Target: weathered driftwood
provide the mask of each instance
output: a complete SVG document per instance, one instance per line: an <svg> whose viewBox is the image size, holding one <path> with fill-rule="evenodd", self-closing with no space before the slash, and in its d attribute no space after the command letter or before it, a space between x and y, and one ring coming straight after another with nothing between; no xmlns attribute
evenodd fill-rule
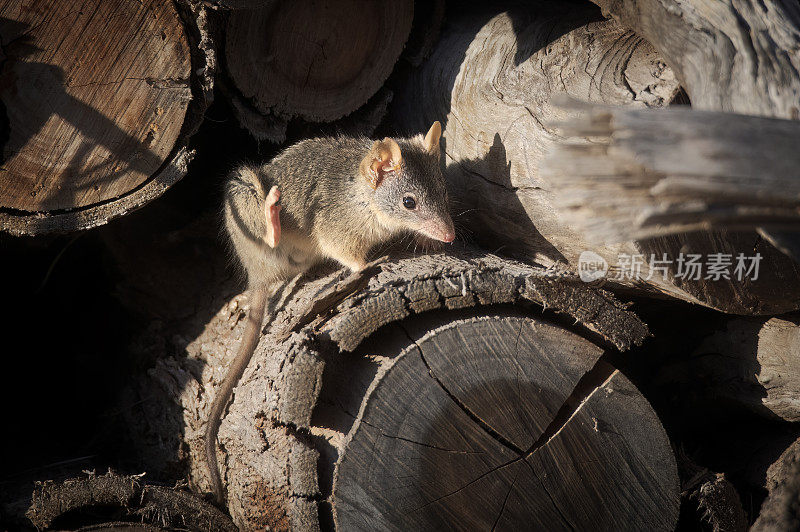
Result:
<svg viewBox="0 0 800 532"><path fill-rule="evenodd" d="M497 452L486 464L511 457L513 447L532 452L496 475L489 472L480 484L495 488L510 480L505 474L519 472L520 486L551 491L555 504L545 497L536 503L550 516L562 523L557 511L576 512L566 518L581 523L598 508L588 502L577 509L571 505L594 488L575 481L561 486L554 478L555 471L606 478L605 460L619 470L643 473L637 480L623 473L630 491L598 489L606 503L622 511L630 506L619 494L628 493L646 512L648 522L672 528L678 507L677 477L668 441L654 413L628 381L597 359L604 352L598 345L627 349L647 336L646 326L607 293L587 287L572 275L537 269L474 251L457 252L403 259L381 265L382 272L371 278L368 286L281 343L279 337L323 293L342 279L341 272L328 275L282 295L290 301L269 325L221 426L219 460L228 491L228 507L239 527L313 529L331 520L334 506L340 523L353 518L345 503L355 486L350 465L333 471L340 452L362 444L370 437L369 418L353 427L361 405L378 405L376 392L366 393L371 386L382 394L398 393L396 405L421 399L390 383L401 374L398 368L419 359L409 332L431 330L459 318L465 327L494 326L524 373L506 368L508 360L497 363L508 372L506 383L492 381L486 371L469 372L508 401L492 415L484 401L454 387L467 407L453 411L465 432L478 438L472 444ZM178 358L163 358L137 385L139 393L131 397L130 426L140 452L147 453L154 470L174 467L175 460L184 460L194 485L202 491L208 488L202 453L202 435L212 388L221 380L241 330L241 297L220 309ZM500 512L509 483L493 506L476 523L517 517L522 508L509 494L508 513ZM604 458L580 460L572 471L569 460L552 461L552 452L580 453L584 447ZM438 451L430 447L416 450L445 453L457 472L475 455ZM444 393L427 372L421 373L416 386ZM534 314L525 316L496 306L505 304L529 305ZM452 361L438 359L437 374L448 380ZM418 514L433 519L445 506L432 504ZM385 442L406 447L406 457L411 460L416 444L389 439ZM543 393L532 383L559 382L558 389ZM628 466L619 451L642 457ZM452 408L453 402L440 394L435 403ZM472 411L492 427L488 430L467 413ZM437 430L431 431L429 444L436 447ZM639 463L649 463L650 473L639 471ZM541 411L524 406L542 401ZM447 335L458 331L461 325L450 325ZM518 340L525 351L511 349ZM469 309L491 304L486 311ZM404 327L386 325L401 320ZM573 347L556 352L556 345ZM541 474L544 488L534 476ZM584 442L575 447L573 437Z"/></svg>
<svg viewBox="0 0 800 532"><path fill-rule="evenodd" d="M553 95L565 92L579 99L637 107L668 105L680 89L670 68L646 41L612 21L601 21L595 8L571 6L567 17L563 3L508 3L507 11L498 15L497 8L485 11L464 10L449 15L449 22L433 54L411 77L395 98L393 120L410 131L424 131L424 124L434 119L443 121L448 180L457 227L487 248L546 265L564 261L575 264L582 251L593 250L615 259L619 253L634 253L632 246L611 246L600 249L590 243L583 234L563 222L553 204L553 195L560 185L541 178L538 165L553 140L561 137L548 123L566 118L566 113L551 103ZM677 290L669 283L636 283L638 288L658 292Z"/></svg>
<svg viewBox="0 0 800 532"><path fill-rule="evenodd" d="M605 243L649 239L635 244L638 254L669 260L668 281L681 283L681 290L710 306L729 312L748 314L773 314L796 310L800 301L800 264L784 255L791 254L792 235L779 231L800 228L800 156L796 147L800 141L800 122L687 109L633 110L561 100L565 108L579 113L558 127L568 139L555 145L543 163L542 173L550 182L559 184L554 201L567 225L578 228L599 246ZM716 253L726 254L730 263L726 279L702 274L700 279L675 279L680 254L700 254L706 263ZM735 270L740 253L744 258L760 255L758 275L738 275ZM783 254L753 231L757 228L764 234L782 236L789 248ZM744 230L750 233L707 233L709 229Z"/></svg>
<svg viewBox="0 0 800 532"><path fill-rule="evenodd" d="M236 10L228 14L225 26L225 68L230 87L228 93L240 122L258 138L279 142L285 140L288 121L297 117L309 122L329 122L347 115L360 108L377 93L391 72L409 36L414 10L413 1L378 1L360 0L314 2L304 1L271 2L260 8ZM382 118L386 105L384 96L371 102L369 115L378 113Z"/></svg>
<svg viewBox="0 0 800 532"><path fill-rule="evenodd" d="M129 528L139 530L162 530L174 527L182 529L221 532L228 532L237 530L229 518L216 508L188 491L144 484L142 475L120 475L110 472L104 475L91 474L82 478L73 478L59 482L47 481L37 486L31 497L31 504L26 515L37 529L61 528L58 521L68 516L70 530L83 525L104 530L123 530ZM97 524L99 507L103 513L112 522Z"/></svg>
<svg viewBox="0 0 800 532"><path fill-rule="evenodd" d="M0 34L3 44L0 91L4 113L0 190L0 229L17 235L72 231L97 226L139 207L157 197L183 176L193 155L187 142L199 125L211 94L216 61L214 48L206 28L206 10L200 3L146 1L142 2L104 1L72 11L72 2L20 1L0 1Z"/></svg>
<svg viewBox="0 0 800 532"><path fill-rule="evenodd" d="M658 379L662 386L669 387L677 396L684 395L699 403L721 402L728 407L742 407L769 418L795 422L800 421L800 320L796 314L777 318L766 319L750 318L734 318L727 323L726 327L707 338L692 354L687 360L680 360L662 367Z"/></svg>
<svg viewBox="0 0 800 532"><path fill-rule="evenodd" d="M714 110L792 119L800 118L800 74L800 56L795 52L800 44L800 11L794 2L783 0L767 0L756 2L733 0L710 2L702 0L591 0L603 9L603 13L649 41L674 71L690 98L693 107L702 110Z"/></svg>

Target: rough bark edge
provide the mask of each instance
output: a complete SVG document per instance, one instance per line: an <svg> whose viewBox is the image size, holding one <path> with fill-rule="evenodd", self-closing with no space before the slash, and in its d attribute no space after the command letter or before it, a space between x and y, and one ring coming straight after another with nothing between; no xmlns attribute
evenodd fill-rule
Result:
<svg viewBox="0 0 800 532"><path fill-rule="evenodd" d="M267 141L278 145L286 141L288 121L284 119L259 113L250 103L245 100L231 82L226 80L220 84L225 95L230 104L238 124L252 135L258 141Z"/></svg>
<svg viewBox="0 0 800 532"><path fill-rule="evenodd" d="M379 265L382 271L371 277L366 288L349 296L337 306L286 338L286 332L299 322L298 314L305 315L311 303L341 282L341 270L305 285L275 318L259 345L257 358L277 356L286 362L279 364L277 374L271 375L272 389L279 392L271 410L276 421L305 429L311 426L311 409L316 402L324 363L322 355L334 351L352 351L366 338L383 326L411 315L437 309L452 310L486 305L509 304L533 304L573 319L574 324L595 335L595 340L604 341L622 351L641 344L650 334L647 325L610 293L586 285L573 274L557 270L530 266L471 248L466 248L438 254L403 258ZM312 372L294 372L294 363L298 357L309 357L316 361L316 369Z"/></svg>
<svg viewBox="0 0 800 532"><path fill-rule="evenodd" d="M325 135L371 136L383 121L394 95L392 91L383 86L360 107L351 113L335 121L327 123L319 123L309 122L297 117L290 119L260 113L255 107L244 98L230 80L221 79L219 85L228 102L240 127L248 131L253 138L260 142L265 141L275 144L285 143L289 134L294 138L299 131L302 137Z"/></svg>
<svg viewBox="0 0 800 532"><path fill-rule="evenodd" d="M584 285L574 275L506 260L475 249L466 248L438 254L401 258L377 266L381 271L363 288L295 332L298 323L306 323L314 302L347 283L342 269L307 283L294 294L273 319L257 347L253 362L245 373L220 430L220 468L228 487L228 505L236 523L246 527L283 523L295 529L316 529L319 523L318 506L320 500L317 447L313 440L312 415L321 391L326 359L353 348L383 325L428 310L503 304L535 304L568 316L596 343L607 343L622 350L640 343L649 335L646 325L608 293ZM202 486L203 471L192 473ZM259 490L272 495L258 498Z"/></svg>
<svg viewBox="0 0 800 532"><path fill-rule="evenodd" d="M36 486L31 498L31 504L26 515L38 529L50 528L56 519L65 514L95 507L117 507L133 519L138 518L139 524L149 523L158 527L174 526L200 530L217 531L236 531L233 523L221 512L189 492L158 486L147 486L142 483L142 475L119 475L110 471L104 475L89 474L86 478L73 478L59 482L47 481ZM136 525L136 521L115 524Z"/></svg>
<svg viewBox="0 0 800 532"><path fill-rule="evenodd" d="M339 311L320 331L336 343L341 351L352 351L364 339L384 325L412 314L440 308L455 309L482 305L523 303L529 302L575 319L575 323L598 335L621 351L642 343L649 333L646 325L608 292L588 287L575 276L554 270L533 267L491 255L469 250L452 254L429 255L412 259L403 259L390 266L390 271L371 280L366 291L349 298L339 306Z"/></svg>
<svg viewBox="0 0 800 532"><path fill-rule="evenodd" d="M756 532L778 530L797 530L800 526L800 439L791 445L769 469L767 475L768 479L767 484L769 495L762 505L759 516L751 529Z"/></svg>
<svg viewBox="0 0 800 532"><path fill-rule="evenodd" d="M682 505L687 505L691 507L697 519L708 525L713 531L745 531L748 527L747 517L742 506L741 500L735 487L726 477L724 473L716 473L701 467L696 464L682 452L678 451L676 455L681 475L684 479L681 488L681 495Z"/></svg>
<svg viewBox="0 0 800 532"><path fill-rule="evenodd" d="M214 78L217 66L215 45L208 26L207 11L202 3L192 0L174 0L176 11L182 22L190 46L191 82L192 101L188 105L183 125L168 160L148 179L122 196L79 208L60 211L30 212L13 209L0 209L0 230L16 236L30 236L53 233L64 233L94 228L105 224L145 205L162 194L186 175L189 164L196 152L187 148L190 138L199 128L206 110L213 98Z"/></svg>

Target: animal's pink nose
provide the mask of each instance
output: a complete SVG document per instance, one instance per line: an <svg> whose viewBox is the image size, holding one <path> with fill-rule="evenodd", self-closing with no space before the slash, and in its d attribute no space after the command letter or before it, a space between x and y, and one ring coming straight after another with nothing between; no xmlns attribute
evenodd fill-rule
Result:
<svg viewBox="0 0 800 532"><path fill-rule="evenodd" d="M441 240L446 243L450 243L454 241L455 235L453 231L449 231L444 233Z"/></svg>

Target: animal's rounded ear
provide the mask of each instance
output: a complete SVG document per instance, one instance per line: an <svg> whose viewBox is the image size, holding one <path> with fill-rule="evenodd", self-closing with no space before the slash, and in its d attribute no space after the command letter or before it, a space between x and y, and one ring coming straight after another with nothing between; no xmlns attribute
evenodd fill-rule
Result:
<svg viewBox="0 0 800 532"><path fill-rule="evenodd" d="M366 180L373 190L379 186L387 175L398 171L402 165L402 156L400 147L396 141L388 137L380 141L375 141L366 156L363 158L359 168L360 173Z"/></svg>
<svg viewBox="0 0 800 532"><path fill-rule="evenodd" d="M423 144L425 149L430 153L434 154L438 157L440 154L440 148L439 144L442 132L440 121L435 121L424 138Z"/></svg>

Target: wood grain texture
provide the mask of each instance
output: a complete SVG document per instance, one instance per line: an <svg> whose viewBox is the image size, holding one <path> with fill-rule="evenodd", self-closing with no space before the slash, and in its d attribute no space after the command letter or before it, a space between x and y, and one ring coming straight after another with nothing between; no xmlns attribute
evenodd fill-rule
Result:
<svg viewBox="0 0 800 532"><path fill-rule="evenodd" d="M315 423L313 416L332 369L337 367L348 376L342 381L347 389L362 389L354 384L358 367L371 366L368 359L345 361L344 354L391 322L433 310L516 303L531 306L537 314L546 306L548 317L562 315L586 336L624 349L645 340L648 328L610 294L584 286L576 277L505 260L478 250L453 248L449 253L395 259L379 266L382 271L369 279L369 284L340 303L330 314L312 322L282 341L283 334L314 301L342 280L341 272L326 274L282 295L288 300L266 330L220 427L218 456L223 479L227 485L228 507L238 526L245 528L314 529L320 521L321 486L330 486L327 466L334 464L327 454L332 448L325 438L342 434ZM202 456L204 426L210 392L222 380L227 360L235 353L246 304L241 296L228 303L209 303L220 309L206 324L191 323L197 334L180 349L181 357L165 357L137 384L129 424L139 452L146 453L155 470L173 467L177 459L187 464L193 486L202 491L209 488ZM140 403L138 397L158 397Z"/></svg>
<svg viewBox="0 0 800 532"><path fill-rule="evenodd" d="M541 167L544 177L561 185L553 199L564 221L598 244L637 240L635 247L642 256L671 260L668 276L684 293L714 308L738 314L776 314L797 310L800 300L800 264L791 258L791 250L783 253L754 231L800 229L800 159L797 148L800 137L800 122L717 112L706 112L676 108L664 110L634 110L562 100L563 106L576 114L558 126L565 139L555 145ZM732 264L728 278L675 279L679 254L701 254L704 262L715 253L729 254ZM752 257L760 253L758 277L734 275L737 256ZM785 232L785 237L790 244L794 233Z"/></svg>
<svg viewBox="0 0 800 532"><path fill-rule="evenodd" d="M796 3L782 0L755 2L728 0L718 2L659 0L636 2L624 0L595 0L606 15L650 41L673 69L697 110L722 111L795 120L799 119L800 83L798 50L800 11ZM782 298L773 288L787 282L790 294L796 294L796 276L790 264L787 272L786 262L778 258L773 269L775 282L744 286L731 284L683 283L682 287L687 294L705 304L724 311L745 314L781 313L797 309L796 296ZM647 252L676 254L681 249L692 248L701 252L734 252L757 248L760 253L775 257L773 245L791 256L800 255L798 236L761 228L758 233L739 233L733 235L717 232L672 235L646 244ZM722 218L737 218L746 222L763 218L763 209L749 208L719 212ZM770 216L773 222L785 221L777 207ZM660 218L668 226L670 216Z"/></svg>
<svg viewBox="0 0 800 532"><path fill-rule="evenodd" d="M646 339L647 327L609 293L587 287L573 276L524 265L475 250L455 248L444 254L396 258L380 266L382 271L322 319L313 321L281 343L280 336L319 297L342 280L341 272L326 273L282 295L287 302L268 327L237 389L220 429L220 467L229 496L228 507L240 528L315 529L324 510L323 492L328 494L336 448L330 443L348 432L314 420L322 396L338 382L342 397L367 389L358 383L376 366L369 358L347 354L368 338L387 342L385 327L395 321L440 310L450 312L481 306L507 304L530 305L533 313L555 319L559 316L586 337L625 349ZM192 338L163 350L170 353L136 383L126 419L138 451L145 454L154 471L176 467L176 463L186 464L193 487L201 491L209 489L202 457L204 425L212 389L222 380L226 363L236 351L247 302L240 296L231 299L208 301L207 307L220 310L199 324L193 313L186 317L188 331L178 328L170 338ZM157 326L136 341L150 350L171 342Z"/></svg>
<svg viewBox="0 0 800 532"><path fill-rule="evenodd" d="M603 21L596 9L547 2L525 3L506 2L504 12L465 9L453 14L434 52L397 95L392 117L410 131L424 131L425 124L435 119L443 121L447 174L456 222L462 232L493 251L550 266L558 262L575 264L581 252L591 249L610 259L634 249L620 245L596 247L579 231L562 220L552 201L561 184L541 177L538 166L552 143L562 137L550 124L565 118L567 113L550 103L553 95L565 93L584 100L641 108L667 105L680 89L673 73L649 43L613 21ZM658 293L677 291L671 283L651 284L639 283L636 289Z"/></svg>
<svg viewBox="0 0 800 532"><path fill-rule="evenodd" d="M564 100L565 107L579 112L559 126L559 130L572 140L557 144L542 165L543 174L562 185L556 193L556 204L569 224L579 227L588 236L599 243L638 239L675 233L709 229L800 228L800 154L797 149L800 139L800 122L727 113L676 108L661 110L637 110L588 105ZM594 137L591 145L580 141L586 136Z"/></svg>
<svg viewBox="0 0 800 532"><path fill-rule="evenodd" d="M792 0L766 0L755 2L744 0L727 0L712 2L701 0L591 0L603 9L604 13L652 43L676 74L689 96L694 108L702 110L715 110L792 119L800 119L800 58L796 52L800 43L800 7Z"/></svg>
<svg viewBox="0 0 800 532"><path fill-rule="evenodd" d="M342 117L356 110L378 91L391 72L409 35L414 10L412 1L385 1L349 0L342 2L304 0L276 2L260 9L235 11L229 15L226 25L225 61L227 73L240 98L238 106L255 110L255 121L260 114L263 124L253 124L267 138L274 137L279 140L287 120L297 117L316 122L328 122Z"/></svg>
<svg viewBox="0 0 800 532"><path fill-rule="evenodd" d="M673 272L643 271L639 279L615 279L611 287L623 286L643 294L664 295L738 314L764 314L788 312L797 309L797 266L775 250L772 243L790 251L794 240L775 238L774 232L698 233L675 235L645 242L595 242L583 228L596 220L587 218L582 227L560 213L556 203L565 172L544 174L539 169L545 153L565 135L553 126L568 117L568 111L555 109L552 96L565 93L581 100L630 108L659 107L668 104L678 89L677 81L694 82L696 93L717 95L699 107L791 118L797 100L790 50L795 50L791 26L796 10L786 3L773 2L754 7L742 2L720 2L711 7L701 2L644 2L640 10L634 2L599 2L615 19L596 23L595 12L571 8L566 18L564 6L541 3L490 16L464 10L445 31L436 51L395 100L403 103L394 116L411 130L422 130L426 121L447 117L444 134L448 171L457 223L477 242L494 251L547 265L560 261L575 266L582 251L595 251L612 267L620 263L619 255L677 259L679 253L763 255L764 270L758 283L677 279ZM664 131L654 116L648 127L636 130L641 143L657 143ZM745 26L731 26L738 9L746 11L740 20L752 23L754 50L729 48L746 42ZM677 78L670 67L692 63L696 77ZM715 48L736 64L717 69ZM714 107L711 103L730 93L736 106ZM775 209L775 222L791 217L790 205ZM580 200L584 207L604 202L587 191ZM593 172L596 161L587 159L593 152L587 148L583 171ZM636 16L647 20L652 33L640 32ZM762 80L748 84L739 78L763 72ZM680 48L673 59L659 38ZM583 128L575 137L586 143L591 128ZM672 24L683 24L682 33L664 30ZM623 129L614 130L626 142L634 144ZM762 111L769 101L776 105L775 113ZM704 26L691 17L709 14ZM768 152L754 159L754 166L768 158ZM787 136L779 145L790 145L793 137ZM680 158L679 150L674 150L671 163ZM748 19L765 15L767 22ZM608 201L626 201L619 194ZM747 95L756 91L749 108ZM692 154L708 146L701 142ZM564 161L580 164L565 155ZM625 172L632 171L626 159ZM730 140L735 128L724 137Z"/></svg>
<svg viewBox="0 0 800 532"><path fill-rule="evenodd" d="M382 366L365 398L353 427L343 444L336 470L331 500L338 529L438 529L456 526L465 529L565 529L624 529L633 515L643 528L667 530L674 528L679 504L676 466L665 432L647 403L624 377L614 370L600 369L602 380L592 385L581 403L570 407L570 416L554 430L549 427L582 378L593 369L603 351L589 341L540 320L516 316L486 316L456 321L431 331L418 341L410 334L409 347Z"/></svg>
<svg viewBox="0 0 800 532"><path fill-rule="evenodd" d="M17 234L75 230L99 225L155 198L184 175L191 153L186 148L188 137L197 128L210 95L215 61L213 47L205 27L205 9L197 4L165 2L103 2L88 0L74 6L51 0L30 0L0 3L0 35L4 44L0 73L0 91L7 134L3 144L2 163L4 178L0 183L0 221L4 230Z"/></svg>

